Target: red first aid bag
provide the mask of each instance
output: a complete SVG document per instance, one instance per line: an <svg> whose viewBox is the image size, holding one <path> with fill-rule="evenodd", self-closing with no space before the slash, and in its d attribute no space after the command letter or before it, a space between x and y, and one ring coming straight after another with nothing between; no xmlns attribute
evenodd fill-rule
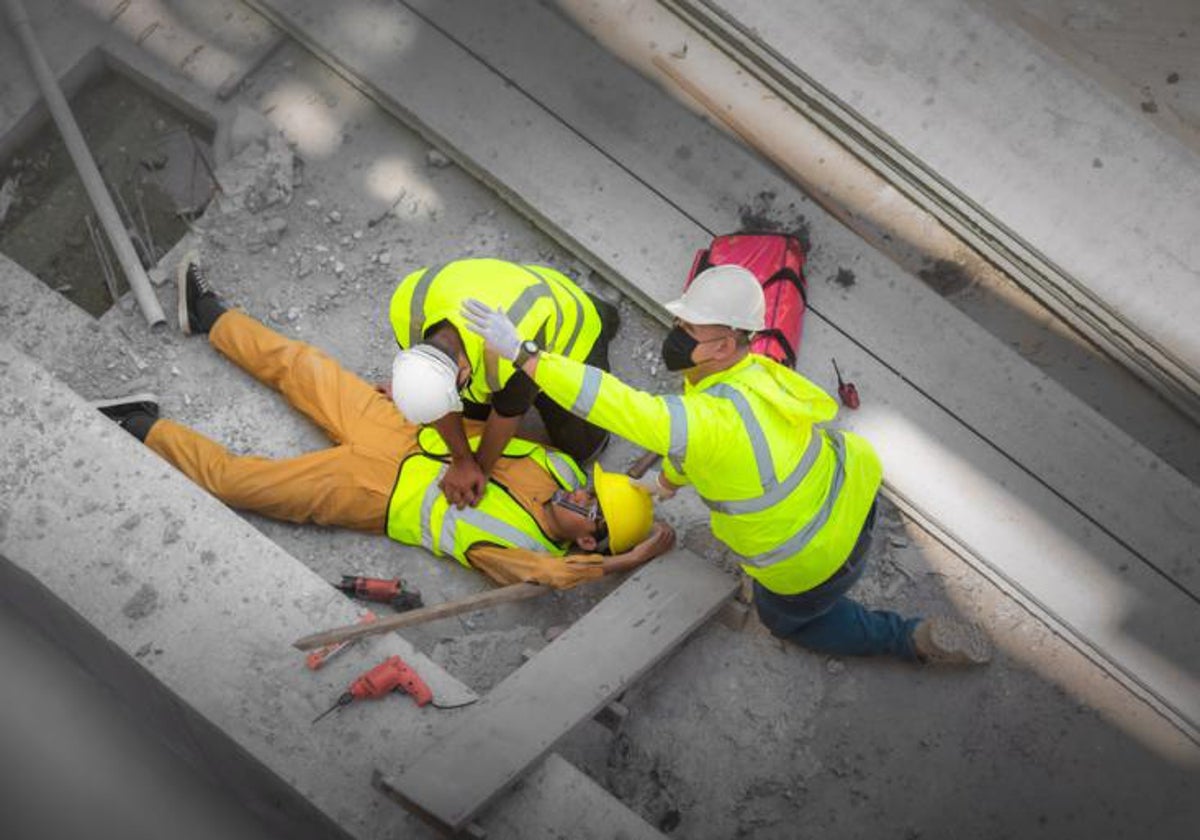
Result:
<svg viewBox="0 0 1200 840"><path fill-rule="evenodd" d="M803 320L806 307L806 282L803 272L806 255L800 240L791 234L742 232L715 237L709 248L698 251L684 289L701 270L718 265L739 265L751 271L762 286L766 303L766 328L757 335L751 346L752 352L761 354L789 367L794 367L802 338Z"/></svg>

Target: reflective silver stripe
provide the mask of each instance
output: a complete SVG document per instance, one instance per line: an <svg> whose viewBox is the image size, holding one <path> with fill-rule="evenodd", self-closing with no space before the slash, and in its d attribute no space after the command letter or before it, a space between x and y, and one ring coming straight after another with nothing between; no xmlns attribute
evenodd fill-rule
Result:
<svg viewBox="0 0 1200 840"><path fill-rule="evenodd" d="M445 265L429 266L415 284L409 307L410 322L409 333L409 348L413 347L423 339L424 327L424 308L429 289L437 275L442 271Z"/></svg>
<svg viewBox="0 0 1200 840"><path fill-rule="evenodd" d="M506 313L514 326L519 326L523 320L538 300L553 296L543 281L541 286L529 286L522 290L517 299L511 304Z"/></svg>
<svg viewBox="0 0 1200 840"><path fill-rule="evenodd" d="M420 511L421 544L433 552L438 550L433 538L432 529L432 517L433 507L437 500L442 494L439 484L449 467L442 466L428 486L423 496Z"/></svg>
<svg viewBox="0 0 1200 840"><path fill-rule="evenodd" d="M555 452L547 451L546 457L563 483L567 484L570 489L575 490L583 485L572 466L565 456Z"/></svg>
<svg viewBox="0 0 1200 840"><path fill-rule="evenodd" d="M828 520L842 488L845 476L844 462L845 458L844 439L839 431L831 431L827 435L836 459L835 470L828 493L820 508L808 523L780 546L768 552L751 557L745 558L745 562L758 568L764 568L787 559L800 552L822 528Z"/></svg>
<svg viewBox="0 0 1200 840"><path fill-rule="evenodd" d="M572 332L562 351L563 355L569 357L574 348L582 329L584 318L584 310L582 302L572 294L572 299L575 304L575 320Z"/></svg>
<svg viewBox="0 0 1200 840"><path fill-rule="evenodd" d="M763 429L748 401L744 395L732 387L722 383L707 389L703 393L729 400L733 403L747 432L755 459L761 485L766 493L775 486L777 479L769 446Z"/></svg>
<svg viewBox="0 0 1200 840"><path fill-rule="evenodd" d="M447 511L442 528L442 544L453 546L458 523L463 522L483 531L496 538L498 542L503 542L533 551L545 551L547 547L539 540L527 534L510 524L474 508L466 508L461 510L451 507Z"/></svg>
<svg viewBox="0 0 1200 840"><path fill-rule="evenodd" d="M575 317L573 329L569 338L561 351L562 355L569 357L575 345L582 330L584 318L584 305L579 295L584 294L581 290L577 291L567 287L560 282L556 283L562 291L569 296L574 304L575 312Z"/></svg>
<svg viewBox="0 0 1200 840"><path fill-rule="evenodd" d="M556 342L563 323L563 312L546 279L531 267L522 265L521 268L537 280L538 285L524 290L513 305L510 315L510 319L515 325L519 325L520 321L524 316L541 297L548 296L553 304L556 315L556 322L553 335L549 341ZM515 312L519 312L522 318L516 317ZM519 310L523 304L524 312ZM529 296L528 302L524 301Z"/></svg>
<svg viewBox="0 0 1200 840"><path fill-rule="evenodd" d="M681 398L675 394L663 398L670 414L670 438L667 458L678 473L684 474L683 465L686 459L688 443L688 423L686 409Z"/></svg>
<svg viewBox="0 0 1200 840"><path fill-rule="evenodd" d="M701 497L704 504L712 511L730 515L759 512L773 506L787 497L800 485L820 453L822 433L815 428L811 433L810 441L801 459L795 468L783 482L776 482L773 478L770 485L760 496L738 501L717 501Z"/></svg>
<svg viewBox="0 0 1200 840"><path fill-rule="evenodd" d="M573 414L586 419L594 405L597 398L602 379L602 374L600 370L586 365L585 370L579 393L570 409Z"/></svg>

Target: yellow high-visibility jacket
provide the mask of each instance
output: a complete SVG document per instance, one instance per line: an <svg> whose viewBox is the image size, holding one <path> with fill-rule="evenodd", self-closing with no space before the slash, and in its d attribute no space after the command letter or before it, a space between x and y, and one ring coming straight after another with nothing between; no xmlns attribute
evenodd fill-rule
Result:
<svg viewBox="0 0 1200 840"><path fill-rule="evenodd" d="M750 355L732 367L694 384L686 383L683 395L655 396L627 386L612 375L552 353L540 354L534 380L546 394L588 421L664 456L664 475L675 484L691 484L711 511L712 533L741 557L744 571L774 593L793 594L809 590L828 579L850 555L880 485L883 468L868 441L849 432L815 428L836 415L837 405L829 395L794 371L759 355Z"/></svg>
<svg viewBox="0 0 1200 840"><path fill-rule="evenodd" d="M474 298L507 313L523 339L537 340L541 346L580 362L588 357L602 331L600 317L588 295L567 277L548 267L518 264L496 259L465 259L417 270L402 279L390 301L389 316L399 346L406 349L421 341L427 328L445 319L457 328L473 372L462 392L465 398L478 403L490 403L492 395L501 389L515 371L512 363L487 350L482 339L466 327L461 311L464 300Z"/></svg>
<svg viewBox="0 0 1200 840"><path fill-rule="evenodd" d="M540 552L559 557L566 554L568 546L554 541L543 531L537 519L505 485L504 480L511 476L520 479L523 459L525 472L536 470L550 477L564 490L573 490L586 484L585 475L568 455L525 440L511 439L506 446L495 476L490 479L478 505L459 510L450 504L438 485L449 464L449 451L440 435L432 427L424 427L418 435L419 450L405 459L400 466L388 511L386 530L391 539L410 545L422 545L437 556L451 556L469 568L468 551L481 544ZM480 435L471 435L468 441L473 450L478 447Z"/></svg>

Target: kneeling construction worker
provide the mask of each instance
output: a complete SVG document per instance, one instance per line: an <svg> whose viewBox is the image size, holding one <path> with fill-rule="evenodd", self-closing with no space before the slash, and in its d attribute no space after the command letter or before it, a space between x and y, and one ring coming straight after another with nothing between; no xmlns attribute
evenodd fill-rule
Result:
<svg viewBox="0 0 1200 840"><path fill-rule="evenodd" d="M864 573L883 470L869 442L850 432L816 427L836 416L834 399L793 370L749 352L752 335L764 327L765 300L755 275L737 266L717 266L699 273L681 298L665 306L677 318L661 349L666 367L685 373L684 394L658 397L629 387L611 375L524 341L501 311L472 300L465 314L492 349L522 367L548 395L586 419L665 457L662 472L648 476L650 489L665 499L685 484L691 484L710 511L712 533L741 557L741 568L753 581L755 606L762 621L774 634L814 650L835 655L890 655L908 660L963 664L984 663L990 656L990 643L977 626L949 618L909 619L887 610L869 610L845 594Z"/></svg>
<svg viewBox="0 0 1200 840"><path fill-rule="evenodd" d="M653 522L652 496L624 476L594 468L594 488L587 487L584 474L569 456L524 440L512 439L497 459L477 507L459 510L448 504L437 483L448 468L448 449L434 429L414 424L370 384L347 371L315 347L283 337L238 310L226 310L191 258L180 271L180 321L184 332L208 333L210 344L244 370L276 390L327 434L334 446L285 460L234 456L223 447L187 427L159 417L157 403L142 397L96 403L99 409L205 489L230 506L291 522L341 526L386 535L403 543L423 546L438 556L449 556L503 584L525 581L563 588L609 573L629 570L670 549L675 535L667 524ZM482 424L474 421L465 429L469 440L477 440Z"/></svg>
<svg viewBox="0 0 1200 840"><path fill-rule="evenodd" d="M439 483L451 503L459 506L476 504L501 452L531 405L536 405L552 444L582 464L597 456L607 441L608 432L575 416L541 394L529 376L513 367L512 362L486 350L483 340L465 328L460 309L467 298L477 298L507 313L520 335L568 358L608 370L608 346L620 325L616 308L586 293L564 275L545 266L523 265L496 259L465 259L414 271L402 280L391 298L389 317L400 351L397 363L405 366L407 374L391 395L403 414L415 422L434 424L450 449L450 465ZM464 419L486 420L477 450L468 447Z"/></svg>

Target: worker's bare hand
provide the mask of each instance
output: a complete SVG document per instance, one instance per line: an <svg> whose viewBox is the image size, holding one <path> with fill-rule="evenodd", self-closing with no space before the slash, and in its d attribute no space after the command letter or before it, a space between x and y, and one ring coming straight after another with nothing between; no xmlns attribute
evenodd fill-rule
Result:
<svg viewBox="0 0 1200 840"><path fill-rule="evenodd" d="M639 546L646 554L647 559L659 556L669 551L674 547L676 540L676 534L674 528L666 522L660 521L655 521L648 536Z"/></svg>
<svg viewBox="0 0 1200 840"><path fill-rule="evenodd" d="M453 459L439 486L449 503L460 509L467 506L473 507L478 504L486 487L487 478L474 458Z"/></svg>

